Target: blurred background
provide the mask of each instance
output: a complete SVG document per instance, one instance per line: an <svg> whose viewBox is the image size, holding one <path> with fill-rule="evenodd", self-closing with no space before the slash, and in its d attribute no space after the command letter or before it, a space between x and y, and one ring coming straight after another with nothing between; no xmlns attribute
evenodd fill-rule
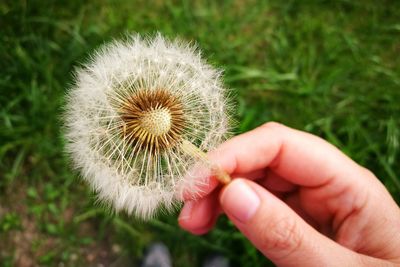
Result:
<svg viewBox="0 0 400 267"><path fill-rule="evenodd" d="M271 264L224 218L220 219L215 230L206 236L194 237L178 228L176 214L166 215L147 223L122 215L111 215L96 204L95 197L72 169L63 151L60 116L64 102L64 95L72 81L71 71L81 63L86 61L91 51L106 42L132 32L152 34L158 31L169 37L179 37L197 43L210 63L224 71L224 83L231 89L236 107L233 114L239 123L234 131L238 134L272 120L319 135L338 147L355 160L373 171L398 201L400 190L400 146L400 1L352 1L348 0L328 1L258 1L254 0L200 1L103 0L91 1L69 0L40 1L2 0L0 4L0 266L108 266L121 259L135 266L149 243L160 240L170 247L175 266L200 266L202 258L213 253L221 253L230 259L234 266L263 266Z"/></svg>

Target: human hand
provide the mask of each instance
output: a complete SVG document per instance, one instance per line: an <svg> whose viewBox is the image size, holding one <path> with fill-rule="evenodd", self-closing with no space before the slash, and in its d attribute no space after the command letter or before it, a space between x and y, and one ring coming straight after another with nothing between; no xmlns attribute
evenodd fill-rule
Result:
<svg viewBox="0 0 400 267"><path fill-rule="evenodd" d="M391 266L400 263L400 210L386 189L372 173L354 162L332 145L317 137L276 123L268 123L258 128L233 138L223 144L214 152L210 153L210 159L236 179L221 189L215 179L210 177L209 183L202 188L204 193L200 199L186 201L179 218L179 226L194 234L203 234L211 230L220 214L224 212L242 233L267 257L279 266Z"/></svg>

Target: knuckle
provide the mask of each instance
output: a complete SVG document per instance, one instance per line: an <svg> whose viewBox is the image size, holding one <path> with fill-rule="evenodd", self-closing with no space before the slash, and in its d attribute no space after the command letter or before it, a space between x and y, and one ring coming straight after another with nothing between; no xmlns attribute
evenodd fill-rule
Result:
<svg viewBox="0 0 400 267"><path fill-rule="evenodd" d="M366 177L373 178L373 179L377 179L374 173L370 170L363 166L359 166L362 174Z"/></svg>
<svg viewBox="0 0 400 267"><path fill-rule="evenodd" d="M366 181L376 188L376 186L380 187L381 189L385 189L384 188L383 184L379 182L379 180L375 174L370 170L364 167L359 165L361 178L362 178ZM386 189L385 190L386 192Z"/></svg>
<svg viewBox="0 0 400 267"><path fill-rule="evenodd" d="M379 180L375 174L370 170L365 167L361 166L360 167L362 176L366 179L372 183L376 183L380 181Z"/></svg>
<svg viewBox="0 0 400 267"><path fill-rule="evenodd" d="M277 122L271 121L266 123L265 123L261 126L263 129L274 130L280 129L282 126L283 125Z"/></svg>
<svg viewBox="0 0 400 267"><path fill-rule="evenodd" d="M302 238L297 221L291 217L285 217L280 219L273 221L263 228L261 238L262 242L261 246L263 250L268 251L273 251L277 252L282 251L286 256L300 247L302 242Z"/></svg>

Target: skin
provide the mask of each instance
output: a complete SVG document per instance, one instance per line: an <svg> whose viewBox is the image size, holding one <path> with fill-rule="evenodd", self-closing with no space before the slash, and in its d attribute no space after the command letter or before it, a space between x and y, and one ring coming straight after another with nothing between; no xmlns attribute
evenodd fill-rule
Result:
<svg viewBox="0 0 400 267"><path fill-rule="evenodd" d="M202 195L199 199L186 201L179 218L179 223L182 228L196 235L204 234L211 230L220 214L225 213L241 232L269 259L279 266L400 266L400 209L380 181L368 170L353 161L336 148L322 139L307 133L292 129L277 123L268 123L258 128L233 138L223 144L208 156L235 179L223 188L212 176L204 187Z"/></svg>

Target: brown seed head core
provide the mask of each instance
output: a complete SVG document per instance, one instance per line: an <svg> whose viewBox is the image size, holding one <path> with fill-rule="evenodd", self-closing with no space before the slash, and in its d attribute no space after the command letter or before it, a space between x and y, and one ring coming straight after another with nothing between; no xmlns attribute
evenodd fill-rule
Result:
<svg viewBox="0 0 400 267"><path fill-rule="evenodd" d="M122 132L124 137L134 150L139 151L147 150L150 154L158 154L163 151L174 147L181 139L181 135L184 129L184 120L183 107L180 99L164 89L160 89L150 90L144 89L138 91L124 100L121 109L121 115L124 125Z"/></svg>

